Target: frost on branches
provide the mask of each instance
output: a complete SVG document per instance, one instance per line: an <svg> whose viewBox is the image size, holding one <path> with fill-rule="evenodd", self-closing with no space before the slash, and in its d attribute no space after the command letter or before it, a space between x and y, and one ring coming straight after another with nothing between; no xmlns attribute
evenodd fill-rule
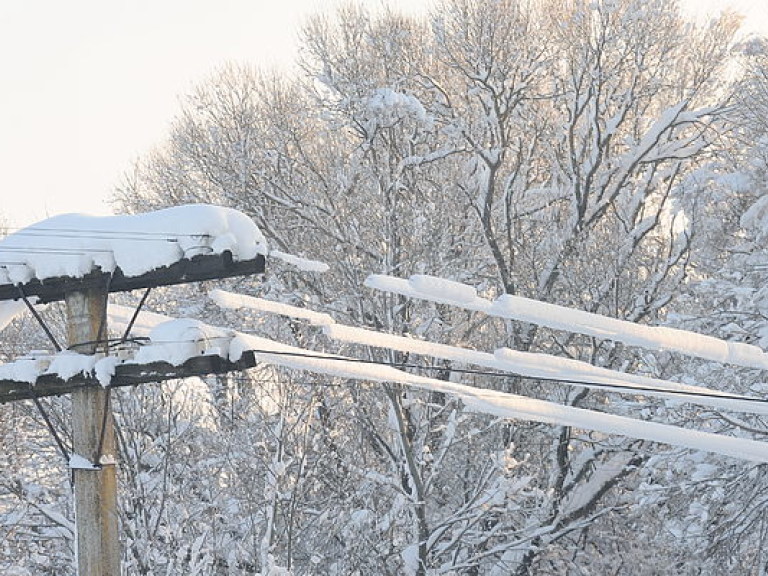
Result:
<svg viewBox="0 0 768 576"><path fill-rule="evenodd" d="M188 95L165 143L137 162L135 176L121 184L116 199L126 213L193 203L226 205L251 217L277 252L326 261L330 269L320 278L307 261L276 261L262 284L228 281L217 288L330 315L346 327L488 353L495 363L511 359L495 350L556 356L564 362L741 396L765 394L763 370L718 361L765 349L764 242L753 224L762 222L766 148L763 52L734 50L735 21L727 15L698 27L684 22L674 5L660 0L576 1L440 0L427 18L369 14L360 5L307 23L302 35L302 78L276 78L241 65L223 69ZM463 574L610 573L750 573L766 563L762 468L711 454L561 425L475 413L447 389L457 385L530 398L572 410L596 411L759 443L765 441L764 417L641 394L625 397L607 389L563 386L530 375L466 373L458 360L379 346L340 329L255 310L221 310L194 288L176 288L150 299L149 309L175 317L188 317L288 346L386 364L444 385L415 391L399 382L361 382L343 373L314 374L266 364L246 376L221 377L118 394L123 446L125 564L132 573ZM519 314L517 297L644 325L675 327L728 341L706 358L686 356L677 349L648 351L603 335L535 324ZM47 533L46 549L28 550L12 527L53 522L39 508L25 508L26 516L6 516L2 566L28 565L33 573L64 573L36 560L70 554L66 537ZM66 513L66 489L34 474L18 456L10 460L22 487L6 486L5 501ZM430 302L361 287L370 273L410 279L417 290L435 295L429 276L469 284ZM498 303L495 317L466 305L477 300ZM25 437L39 455L45 445ZM5 328L21 333L20 318Z"/></svg>

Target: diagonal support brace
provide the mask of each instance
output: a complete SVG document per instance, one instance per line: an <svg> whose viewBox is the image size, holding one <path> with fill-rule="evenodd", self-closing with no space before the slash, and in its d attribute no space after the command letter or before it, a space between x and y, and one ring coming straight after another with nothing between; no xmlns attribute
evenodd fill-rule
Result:
<svg viewBox="0 0 768 576"><path fill-rule="evenodd" d="M53 334L37 311L31 303L25 293L22 284L18 283L17 288L20 296L30 311L38 322L53 345L57 352L61 352L62 348L57 341Z"/></svg>
<svg viewBox="0 0 768 576"><path fill-rule="evenodd" d="M148 297L151 291L152 287L148 287L145 291L127 326L120 343L125 343L127 340L138 316Z"/></svg>
<svg viewBox="0 0 768 576"><path fill-rule="evenodd" d="M65 461L70 461L70 455L66 448L62 439L56 430L48 414L44 408L38 396L34 395L32 399L34 403L56 443Z"/></svg>
<svg viewBox="0 0 768 576"><path fill-rule="evenodd" d="M108 386L105 391L103 411L103 415L101 423L101 427L96 452L92 462L93 466L97 469L100 469L104 463L102 460L102 455L106 431L108 423L108 415L111 414L111 392L112 388Z"/></svg>

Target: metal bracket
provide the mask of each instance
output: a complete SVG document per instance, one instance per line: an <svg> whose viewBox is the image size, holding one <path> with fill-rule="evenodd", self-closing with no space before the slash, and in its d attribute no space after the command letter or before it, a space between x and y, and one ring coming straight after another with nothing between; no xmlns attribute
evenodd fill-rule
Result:
<svg viewBox="0 0 768 576"><path fill-rule="evenodd" d="M69 459L69 468L73 470L82 470L97 471L101 470L102 466L101 464L94 463L89 460L83 456L78 454L72 454Z"/></svg>

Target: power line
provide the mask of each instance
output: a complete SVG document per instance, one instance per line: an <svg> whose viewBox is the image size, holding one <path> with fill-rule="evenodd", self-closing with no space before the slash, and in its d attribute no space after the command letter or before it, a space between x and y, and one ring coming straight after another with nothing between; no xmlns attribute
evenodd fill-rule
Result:
<svg viewBox="0 0 768 576"><path fill-rule="evenodd" d="M39 237L59 239L64 238L87 240L120 240L138 242L142 241L147 242L158 242L162 241L172 243L179 242L178 238L174 238L167 235L153 237L118 235L103 236L99 235L77 234L72 234L66 235L47 235ZM211 237L207 235L181 235L179 236L200 237ZM17 233L14 235L19 235L22 233ZM1 245L3 239L0 240Z"/></svg>
<svg viewBox="0 0 768 576"><path fill-rule="evenodd" d="M114 248L109 248L78 246L67 247L39 246L28 247L22 246L3 246L0 238L0 254L7 253L18 256L33 255L72 256L85 256L96 253L103 253L105 254L114 253ZM101 237L93 236L85 237L72 235L71 238L86 239L118 240L125 241L162 242L178 244L179 242L178 238L159 237L151 238L121 236ZM0 261L0 266L17 265L24 265L28 262L16 261ZM187 235L191 237L210 238L210 235ZM197 248L204 247L203 244L198 246L192 246L189 248Z"/></svg>
<svg viewBox="0 0 768 576"><path fill-rule="evenodd" d="M639 394L646 393L661 393L690 398L703 398L738 401L757 404L768 404L768 398L755 398L732 394L723 394L678 390L672 390L648 386L632 386L616 383L610 383L564 378L530 376L512 371L503 372L465 368L458 368L376 360L368 360L360 358L348 358L330 355L326 356L310 352L296 352L278 351L266 349L248 349L251 353L317 360L327 360L341 362L429 371L449 371L461 374L502 378L516 377L528 380L576 386L584 386L608 390L632 392ZM216 336L195 341L185 340L173 340L151 341L151 345L178 344L196 344L229 338L224 336ZM69 349L77 349L78 346L120 343L120 339L107 339L109 340L85 342L72 345ZM147 339L140 337L127 340L139 345L147 345Z"/></svg>
<svg viewBox="0 0 768 576"><path fill-rule="evenodd" d="M159 236L197 236L210 237L210 234L196 232L192 233L161 231L139 230L124 230L90 229L43 227L6 227L5 230L15 230L14 235L50 235L59 233L70 234L103 234L112 236L117 235Z"/></svg>
<svg viewBox="0 0 768 576"><path fill-rule="evenodd" d="M0 240L0 253L10 253L16 255L23 256L28 254L32 255L81 256L96 253L114 253L114 249L94 247L94 248L80 246L64 247L34 246L36 247L13 246L3 247ZM131 241L135 240L140 241L149 241L156 242L163 241L169 243L178 243L177 239L135 239L125 238L124 240ZM110 240L119 238L109 238Z"/></svg>
<svg viewBox="0 0 768 576"><path fill-rule="evenodd" d="M0 238L0 252L13 252L31 254L69 255L86 255L90 253L99 252L109 253L114 250L102 248L90 248L81 246L65 247L33 246L29 247L21 246L11 246L3 247L3 242L6 238L23 236L53 239L102 240L108 241L113 240L133 242L159 242L178 243L180 238L185 237L195 239L209 239L213 237L210 233L190 233L159 231L130 231L122 230L116 231L96 229L85 230L66 228L52 228L40 227L38 228L7 228L7 230L17 230L10 235ZM13 265L18 265L14 262L4 264Z"/></svg>
<svg viewBox="0 0 768 576"><path fill-rule="evenodd" d="M360 358L350 359L333 356L320 356L307 353L285 352L265 350L251 349L249 351L258 354L266 354L313 359L332 360L343 362L348 362L433 371L449 371L462 374L495 377L508 377L513 376L529 380L572 385L584 385L599 388L610 388L638 392L659 392L681 396L745 401L760 404L768 403L768 399L746 397L738 395L709 393L678 390L669 390L660 388L643 386L631 386L620 384L609 384L602 382L562 378L529 376L512 371L502 372L473 369L449 368L442 366L430 366L418 364L359 359Z"/></svg>
<svg viewBox="0 0 768 576"><path fill-rule="evenodd" d="M75 247L71 248L45 247L46 246L29 248L23 247L4 247L0 244L0 253L7 252L26 254L44 254L67 255L85 255L89 253L110 253L114 250L102 248L85 248Z"/></svg>

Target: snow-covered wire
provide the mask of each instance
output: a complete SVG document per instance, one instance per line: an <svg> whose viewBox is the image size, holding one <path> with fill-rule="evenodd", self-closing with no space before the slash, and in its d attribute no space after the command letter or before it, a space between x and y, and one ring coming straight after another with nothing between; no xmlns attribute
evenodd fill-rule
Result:
<svg viewBox="0 0 768 576"><path fill-rule="evenodd" d="M261 349L248 349L255 354L268 354L277 356L334 361L429 371L450 371L458 374L504 378L511 377L535 381L576 386L586 386L614 391L632 393L662 393L685 398L709 398L721 400L736 400L760 405L768 404L768 398L758 398L733 394L707 393L702 391L672 390L649 386L630 386L622 384L593 381L587 379L565 378L526 375L510 370L504 372L467 368L460 368L403 362L344 357L314 353L310 350L304 353ZM224 339L225 337L212 336L204 339L194 340L150 340L145 337L130 338L126 340L118 339L95 340L71 345L70 350L83 346L104 344L111 347L118 346L126 341L139 345L199 344Z"/></svg>
<svg viewBox="0 0 768 576"><path fill-rule="evenodd" d="M11 231L14 236L22 235L27 236L54 237L81 237L106 236L110 238L127 239L135 237L153 237L161 239L165 239L165 237L211 237L210 234L197 232L183 233L175 232L140 230L137 231L92 229L63 228L45 227L35 227L33 228L23 227L21 228L5 228L5 230Z"/></svg>
<svg viewBox="0 0 768 576"><path fill-rule="evenodd" d="M71 248L49 247L45 246L28 248L15 246L13 247L3 247L0 244L0 252L30 253L37 254L74 254L78 255L88 253L93 253L97 252L102 253L109 253L114 251L110 249L98 248Z"/></svg>
<svg viewBox="0 0 768 576"><path fill-rule="evenodd" d="M768 354L760 348L750 344L723 340L710 336L664 326L651 326L505 293L494 300L479 297L474 287L442 278L424 275L414 275L407 279L384 275L371 275L365 280L364 285L379 291L394 293L404 296L458 307L466 310L483 313L489 316L530 323L558 330L581 334L603 340L610 340L653 350L667 350L716 362L733 364L741 367L768 370Z"/></svg>
<svg viewBox="0 0 768 576"><path fill-rule="evenodd" d="M584 380L529 376L511 371L503 372L464 368L447 368L443 366L432 366L420 364L371 360L356 358L352 359L344 357L322 356L310 353L303 354L301 353L254 349L250 352L258 354L266 354L313 359L332 360L347 362L432 371L443 371L447 370L460 374L507 378L513 377L544 382L573 385L577 386L582 385L598 388L617 389L629 392L663 392L667 394L693 398L709 398L750 402L758 404L768 404L768 399L748 397L738 395L720 394L688 391L682 390L668 390L659 388L630 386L619 384L609 384Z"/></svg>

